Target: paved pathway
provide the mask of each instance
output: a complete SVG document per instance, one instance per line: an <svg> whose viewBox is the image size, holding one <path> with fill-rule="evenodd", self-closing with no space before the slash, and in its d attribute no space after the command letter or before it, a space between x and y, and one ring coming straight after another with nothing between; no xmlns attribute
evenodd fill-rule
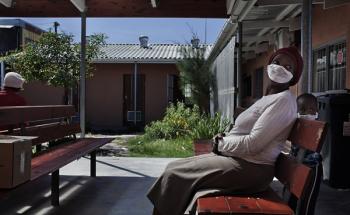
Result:
<svg viewBox="0 0 350 215"><path fill-rule="evenodd" d="M145 195L147 191L154 181L161 173L167 164L167 163L175 159L161 158L140 158L118 157L97 157L97 173L98 177L94 178L88 177L89 171L89 160L84 158L72 163L61 169L61 184L60 207L54 208L50 206L50 176L41 178L30 184L21 187L7 200L0 202L0 215L24 214L43 215L59 215L57 214L67 215L150 215L152 210L152 206Z"/></svg>
<svg viewBox="0 0 350 215"><path fill-rule="evenodd" d="M89 177L89 159L83 158L61 169L61 184L60 207L56 208L51 207L50 202L50 176L41 178L31 183L20 187L9 199L0 202L0 215L12 215L16 214L37 215L150 215L152 210L152 206L145 195L154 181L161 173L167 164L174 159L164 158L141 158L119 157L97 157L97 172L98 177L94 178ZM340 191L330 188L326 185L322 185L317 207L315 215L350 215L350 191Z"/></svg>

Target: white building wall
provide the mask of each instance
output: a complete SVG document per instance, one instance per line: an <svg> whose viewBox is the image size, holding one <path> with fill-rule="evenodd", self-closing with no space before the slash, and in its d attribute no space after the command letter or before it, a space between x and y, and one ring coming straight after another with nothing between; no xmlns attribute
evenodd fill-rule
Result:
<svg viewBox="0 0 350 215"><path fill-rule="evenodd" d="M217 92L214 93L214 97L212 100L211 107L212 113L216 112L220 112L223 116L233 121L233 116L235 104L234 99L234 81L235 83L234 77L235 65L234 61L235 41L235 37L233 37L222 51L215 60L212 66L212 71L213 70L216 76L217 82Z"/></svg>

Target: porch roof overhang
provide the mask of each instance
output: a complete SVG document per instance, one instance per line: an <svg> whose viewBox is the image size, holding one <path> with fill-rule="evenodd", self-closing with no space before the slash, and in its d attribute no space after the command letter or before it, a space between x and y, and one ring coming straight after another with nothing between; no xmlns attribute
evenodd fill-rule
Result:
<svg viewBox="0 0 350 215"><path fill-rule="evenodd" d="M302 0L251 0L247 1L243 0L227 0L227 10L230 16L224 26L215 43L209 58L210 60L214 60L225 46L238 31L238 23L242 22L242 33L243 45L242 43L243 56L254 56L267 47L266 44L272 44L276 39L275 33L282 29L286 29L290 31L293 31L301 29ZM327 4L330 0L313 0L313 4L323 4L325 8ZM340 0L342 4L344 0Z"/></svg>
<svg viewBox="0 0 350 215"><path fill-rule="evenodd" d="M8 0L0 0L0 13L2 17L80 17L81 15L78 9L81 4L87 8L87 17L187 17L220 18L227 18L226 1L224 0L155 0L86 0L85 2L80 0Z"/></svg>

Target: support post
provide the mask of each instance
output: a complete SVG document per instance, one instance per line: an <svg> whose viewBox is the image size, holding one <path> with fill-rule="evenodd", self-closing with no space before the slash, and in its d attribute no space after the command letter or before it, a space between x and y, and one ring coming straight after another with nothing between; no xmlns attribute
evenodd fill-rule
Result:
<svg viewBox="0 0 350 215"><path fill-rule="evenodd" d="M137 114L136 115L137 107L137 63L135 63L134 66L134 125L136 126L137 122L137 118L136 120Z"/></svg>
<svg viewBox="0 0 350 215"><path fill-rule="evenodd" d="M59 169L53 172L52 171L51 180L51 202L52 206L59 206Z"/></svg>
<svg viewBox="0 0 350 215"><path fill-rule="evenodd" d="M4 79L5 71L5 62L3 61L1 61L1 69L0 67L1 71L0 78L1 78L0 82L1 84L0 89L2 87Z"/></svg>
<svg viewBox="0 0 350 215"><path fill-rule="evenodd" d="M86 50L86 11L81 12L81 46L80 67L80 117L81 137L85 137L85 114L86 94L85 90L86 90L85 86L86 78Z"/></svg>
<svg viewBox="0 0 350 215"><path fill-rule="evenodd" d="M90 153L90 176L92 177L96 177L96 151L94 151Z"/></svg>
<svg viewBox="0 0 350 215"><path fill-rule="evenodd" d="M304 63L302 76L301 79L301 92L299 93L310 93L311 91L312 79L312 0L303 0L302 3L302 28L301 26L302 32L301 38L302 42L302 55Z"/></svg>
<svg viewBox="0 0 350 215"><path fill-rule="evenodd" d="M59 25L60 27L60 25L56 20L54 23L54 29L56 35L57 33L57 29Z"/></svg>
<svg viewBox="0 0 350 215"><path fill-rule="evenodd" d="M237 58L237 74L236 72L237 80L236 84L237 94L237 98L236 105L238 106L242 106L242 51L243 41L242 36L243 38L242 26L242 22L238 22L237 43L238 43Z"/></svg>

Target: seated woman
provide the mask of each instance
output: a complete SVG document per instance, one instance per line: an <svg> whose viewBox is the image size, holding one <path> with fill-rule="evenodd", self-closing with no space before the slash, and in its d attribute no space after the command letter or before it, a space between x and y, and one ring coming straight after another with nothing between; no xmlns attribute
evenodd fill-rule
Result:
<svg viewBox="0 0 350 215"><path fill-rule="evenodd" d="M169 215L177 215L184 214L188 205L198 191L209 190L203 195L212 194L245 193L253 193L265 190L274 177L274 164L279 154L286 144L286 140L297 116L296 98L289 90L289 86L295 85L298 81L302 70L302 59L297 49L291 47L278 50L271 56L267 70L269 81L266 95L238 116L234 126L225 137L218 136L214 153L181 159L169 163L164 172L154 184L148 193L148 197L154 206L154 214Z"/></svg>

